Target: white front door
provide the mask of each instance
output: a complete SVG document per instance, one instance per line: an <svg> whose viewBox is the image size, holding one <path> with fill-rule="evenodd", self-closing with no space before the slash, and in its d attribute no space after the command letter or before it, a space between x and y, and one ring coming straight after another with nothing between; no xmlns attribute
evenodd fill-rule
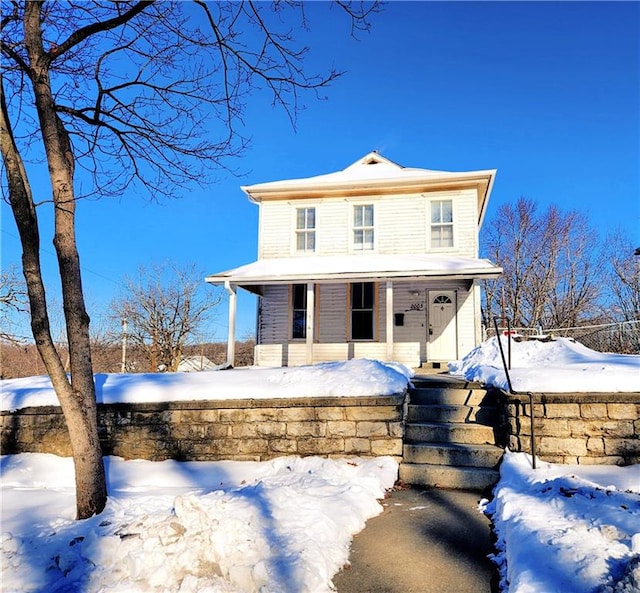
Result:
<svg viewBox="0 0 640 593"><path fill-rule="evenodd" d="M428 359L432 361L451 361L457 359L456 298L455 291L429 291L429 315L428 340L429 344Z"/></svg>

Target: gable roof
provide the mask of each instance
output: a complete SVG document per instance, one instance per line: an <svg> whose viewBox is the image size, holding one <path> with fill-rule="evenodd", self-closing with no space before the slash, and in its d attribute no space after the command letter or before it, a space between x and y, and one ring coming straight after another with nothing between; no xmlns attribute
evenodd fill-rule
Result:
<svg viewBox="0 0 640 593"><path fill-rule="evenodd" d="M270 200L382 195L416 193L446 189L462 189L474 186L478 191L478 226L482 221L497 170L462 172L454 172L404 167L382 156L377 151L371 151L341 171L304 178L270 182L241 187L251 201L257 203Z"/></svg>

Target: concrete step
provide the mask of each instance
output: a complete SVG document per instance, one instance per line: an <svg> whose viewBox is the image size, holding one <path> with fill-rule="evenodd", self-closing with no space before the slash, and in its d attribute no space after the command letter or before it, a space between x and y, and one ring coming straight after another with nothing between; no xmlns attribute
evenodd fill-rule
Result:
<svg viewBox="0 0 640 593"><path fill-rule="evenodd" d="M500 461L504 452L501 447L486 444L472 445L453 443L416 443L403 445L403 463L416 464L463 466L494 468Z"/></svg>
<svg viewBox="0 0 640 593"><path fill-rule="evenodd" d="M413 388L410 392L410 403L420 405L461 405L478 406L481 404L490 405L495 403L495 397L488 394L486 390L482 389L467 389L444 387L431 387L427 388Z"/></svg>
<svg viewBox="0 0 640 593"><path fill-rule="evenodd" d="M482 491L495 485L499 478L499 472L493 469L465 467L451 467L439 465L401 463L399 470L399 479L408 484L421 486Z"/></svg>
<svg viewBox="0 0 640 593"><path fill-rule="evenodd" d="M496 425L498 421L498 415L497 408L488 406L484 407L457 405L421 405L409 404L407 412L407 422L446 422L469 423L475 423L492 426Z"/></svg>
<svg viewBox="0 0 640 593"><path fill-rule="evenodd" d="M419 388L426 387L424 388L435 387L433 388L442 387L460 388L471 389L480 389L485 387L481 383L468 381L459 377L455 377L447 374L429 375L418 375L413 376L411 380L412 384Z"/></svg>
<svg viewBox="0 0 640 593"><path fill-rule="evenodd" d="M405 443L411 443L424 442L478 444L496 444L496 435L492 427L478 424L462 423L410 423L405 426Z"/></svg>

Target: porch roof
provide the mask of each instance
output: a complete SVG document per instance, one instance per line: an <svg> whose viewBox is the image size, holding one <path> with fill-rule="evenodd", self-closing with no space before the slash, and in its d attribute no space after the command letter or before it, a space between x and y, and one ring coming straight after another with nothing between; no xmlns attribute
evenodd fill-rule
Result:
<svg viewBox="0 0 640 593"><path fill-rule="evenodd" d="M343 256L318 256L262 259L231 270L207 276L205 280L212 284L222 284L226 282L257 292L249 288L263 285L305 283L339 283L357 281L388 280L394 279L407 281L431 278L456 279L497 278L503 270L488 260L440 254L372 255L359 254Z"/></svg>

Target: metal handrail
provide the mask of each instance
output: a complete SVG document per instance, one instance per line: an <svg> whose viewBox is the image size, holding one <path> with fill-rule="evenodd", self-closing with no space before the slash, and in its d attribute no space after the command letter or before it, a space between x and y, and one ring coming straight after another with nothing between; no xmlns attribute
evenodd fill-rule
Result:
<svg viewBox="0 0 640 593"><path fill-rule="evenodd" d="M536 470L536 451L535 442L534 419L533 392L519 392L513 389L510 375L511 363L511 326L509 318L500 316L494 316L493 321L502 361L506 376L509 393L513 395L525 395L529 396L530 410L531 453L532 459L532 468ZM498 320L506 321L507 328L508 364L506 359L498 326Z"/></svg>

